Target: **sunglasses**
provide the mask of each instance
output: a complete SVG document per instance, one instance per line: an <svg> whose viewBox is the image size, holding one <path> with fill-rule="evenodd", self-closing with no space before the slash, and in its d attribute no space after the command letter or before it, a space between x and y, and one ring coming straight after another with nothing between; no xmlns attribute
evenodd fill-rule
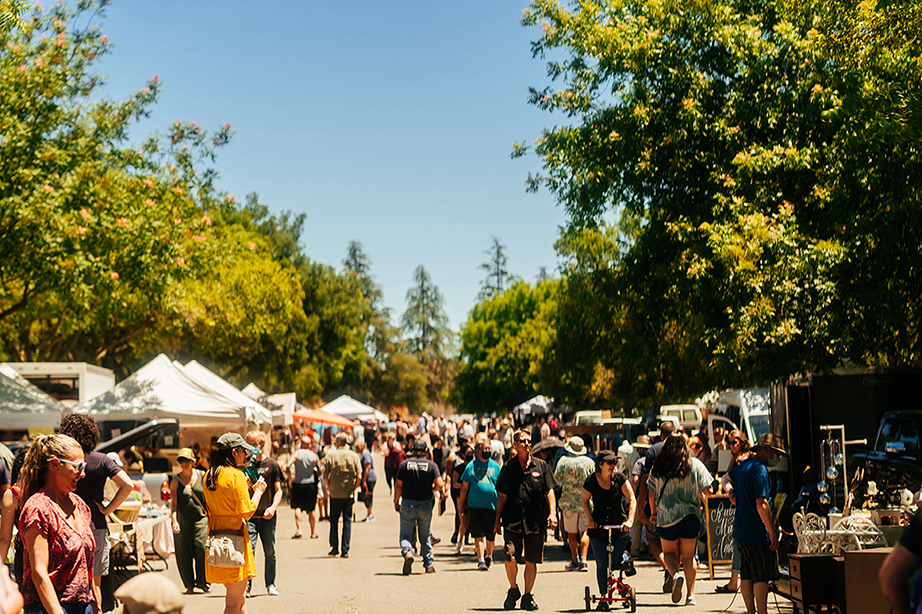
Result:
<svg viewBox="0 0 922 614"><path fill-rule="evenodd" d="M735 445L741 442L739 441L741 440L735 439L731 440L728 440L728 444L731 445Z"/></svg>
<svg viewBox="0 0 922 614"><path fill-rule="evenodd" d="M531 444L531 440L527 440L521 439L516 441L518 442L517 443L530 446Z"/></svg>
<svg viewBox="0 0 922 614"><path fill-rule="evenodd" d="M79 473L83 472L87 465L85 461L80 461L80 462L68 460L66 459L58 458L59 462L65 463L72 466Z"/></svg>

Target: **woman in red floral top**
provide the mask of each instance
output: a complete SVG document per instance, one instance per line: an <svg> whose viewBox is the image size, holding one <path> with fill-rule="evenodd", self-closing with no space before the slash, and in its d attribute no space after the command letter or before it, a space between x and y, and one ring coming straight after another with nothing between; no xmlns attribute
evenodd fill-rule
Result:
<svg viewBox="0 0 922 614"><path fill-rule="evenodd" d="M36 437L26 456L22 471L23 495L26 501L20 515L19 528L25 548L22 590L25 614L91 614L94 599L92 590L94 541L92 520L89 508L74 492L78 481L83 477L85 467L84 454L79 444L69 436L56 434Z"/></svg>

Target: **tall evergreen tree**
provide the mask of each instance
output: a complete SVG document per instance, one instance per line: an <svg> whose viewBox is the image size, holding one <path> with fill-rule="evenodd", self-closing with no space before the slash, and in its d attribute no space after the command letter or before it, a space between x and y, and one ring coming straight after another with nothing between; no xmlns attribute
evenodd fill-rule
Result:
<svg viewBox="0 0 922 614"><path fill-rule="evenodd" d="M492 246L483 252L490 257L489 261L480 265L480 269L486 271L487 275L482 282L482 287L477 299L482 301L501 294L518 280L515 276L511 275L507 268L507 258L505 254L506 246L502 244L498 238L494 236Z"/></svg>

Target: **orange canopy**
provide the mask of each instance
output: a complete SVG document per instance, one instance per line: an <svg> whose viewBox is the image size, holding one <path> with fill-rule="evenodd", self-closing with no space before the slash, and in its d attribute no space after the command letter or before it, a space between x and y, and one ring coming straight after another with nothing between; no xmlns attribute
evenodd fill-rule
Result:
<svg viewBox="0 0 922 614"><path fill-rule="evenodd" d="M353 422L339 415L317 409L313 410L293 412L293 418L304 422L313 423L317 423L333 425L345 428L351 428L355 426Z"/></svg>

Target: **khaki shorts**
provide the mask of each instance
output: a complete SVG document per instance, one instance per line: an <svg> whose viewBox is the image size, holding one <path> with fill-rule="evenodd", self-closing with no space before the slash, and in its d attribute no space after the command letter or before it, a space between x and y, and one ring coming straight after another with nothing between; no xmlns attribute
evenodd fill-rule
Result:
<svg viewBox="0 0 922 614"><path fill-rule="evenodd" d="M581 512L573 512L563 511L563 527L566 533L579 534L586 532L588 528L588 518Z"/></svg>

